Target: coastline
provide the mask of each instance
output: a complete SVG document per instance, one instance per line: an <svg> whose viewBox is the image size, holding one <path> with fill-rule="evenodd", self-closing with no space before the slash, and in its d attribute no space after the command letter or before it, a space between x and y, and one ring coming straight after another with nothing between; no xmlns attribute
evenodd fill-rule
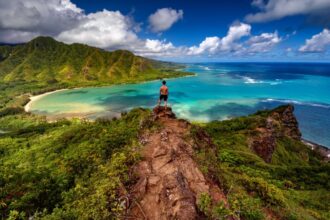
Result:
<svg viewBox="0 0 330 220"><path fill-rule="evenodd" d="M171 79L176 79L180 78L193 77L197 76L197 73L192 73L194 74L177 77L172 77L159 79L149 80L139 81L141 82L123 83L114 84L95 86L89 86L77 87L69 88L59 89L52 91L29 97L30 101L24 106L24 111L26 112L30 112L30 109L33 102L38 100L43 97L57 92L67 90L71 90L85 88L96 88L107 87L123 85L134 84L143 84L158 81L164 79L168 80Z"/></svg>
<svg viewBox="0 0 330 220"><path fill-rule="evenodd" d="M50 94L55 93L60 91L69 90L69 88L64 88L66 89L60 89L44 93L34 96L31 96L29 97L30 101L24 106L24 110L25 112L29 112L31 107L31 104L35 101L39 100L41 98Z"/></svg>
<svg viewBox="0 0 330 220"><path fill-rule="evenodd" d="M155 79L157 80L146 81L134 83L128 83L116 84L100 86L92 86L68 88L60 89L29 97L30 101L24 106L24 111L26 112L30 112L30 109L33 102L38 100L45 96L62 91L68 90L72 90L84 88L92 88L109 87L119 85L135 84L140 83L142 84L150 82L158 81L160 79ZM319 144L312 141L301 138L301 142L310 147L310 149L317 152L323 156L325 161L330 161L330 148L327 147ZM66 114L62 114L57 116L53 116L47 117L46 115L47 121L51 122L55 121L60 118L64 118L75 119L73 118L83 119L91 121L94 121L87 118L87 116L91 113L68 113ZM176 77L179 78L192 77L198 75L196 74L192 75L191 75L180 77ZM117 117L121 114L117 114L116 117ZM0 129L0 134L2 133ZM172 78L167 78L170 79L174 79Z"/></svg>
<svg viewBox="0 0 330 220"><path fill-rule="evenodd" d="M306 145L310 147L310 149L317 152L321 155L323 156L325 161L330 161L330 148L327 147L316 143L302 138L301 141L302 142Z"/></svg>

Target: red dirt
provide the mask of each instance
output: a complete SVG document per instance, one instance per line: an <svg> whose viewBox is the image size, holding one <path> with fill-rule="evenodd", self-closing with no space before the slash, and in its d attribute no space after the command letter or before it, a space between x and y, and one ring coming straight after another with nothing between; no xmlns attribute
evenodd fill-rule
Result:
<svg viewBox="0 0 330 220"><path fill-rule="evenodd" d="M137 183L133 186L131 194L133 195L132 201L136 201L132 205L126 219L200 219L205 217L197 210L196 201L202 193L209 193L214 201L222 200L226 203L225 197L219 187L202 173L197 164L193 158L194 151L191 143L194 143L189 136L190 124L185 121L176 119L170 108L166 109L159 107L154 109L154 117L163 127L154 133L146 134L142 137L143 141L142 160L133 168L138 178Z"/></svg>

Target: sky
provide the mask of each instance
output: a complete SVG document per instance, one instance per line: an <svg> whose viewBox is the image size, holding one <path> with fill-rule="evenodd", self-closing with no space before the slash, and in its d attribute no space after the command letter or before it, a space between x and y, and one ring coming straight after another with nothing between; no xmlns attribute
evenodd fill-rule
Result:
<svg viewBox="0 0 330 220"><path fill-rule="evenodd" d="M13 44L27 42L38 36L50 36L61 42L69 43L81 43L111 51L118 49L127 49L138 55L161 60L184 62L307 62L330 62L330 0L200 0L65 0L0 0L0 42Z"/></svg>

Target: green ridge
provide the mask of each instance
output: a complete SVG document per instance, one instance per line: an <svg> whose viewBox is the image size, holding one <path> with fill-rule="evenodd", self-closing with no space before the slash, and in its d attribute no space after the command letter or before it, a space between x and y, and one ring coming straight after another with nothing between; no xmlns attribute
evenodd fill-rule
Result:
<svg viewBox="0 0 330 220"><path fill-rule="evenodd" d="M169 63L156 61L134 55L133 53L123 50L119 50L111 52L81 44L74 44L68 45L57 41L49 37L39 37L25 44L14 46L0 46L0 80L6 82L18 81L33 82L66 83L70 85L85 85L113 83L130 82L160 78L166 77L177 76L179 73L173 70L179 66L173 64L169 70Z"/></svg>
<svg viewBox="0 0 330 220"><path fill-rule="evenodd" d="M25 219L32 216L36 219L120 219L123 209L121 205L121 190L130 188L136 181L129 169L140 159L138 137L141 132L156 131L160 125L153 121L150 110L135 109L116 120L98 120L94 122L88 122L81 120L63 120L49 124L44 118L26 113L16 114L5 113L0 118L0 128L4 130L0 134L0 218ZM199 143L199 132L207 132L212 138L216 146L203 146L201 141L199 148L195 149L194 156L202 171L220 186L227 198L228 204L211 204L210 195L204 194L196 201L199 209L210 219L225 219L229 216L239 219L287 219L306 220L329 219L330 185L330 170L329 163L321 161L319 156L300 141L284 136L278 139L272 162L267 163L250 149L247 140L255 134L255 128L263 125L269 112L260 112L254 115L232 119L227 121L216 121L200 125L194 125L191 131L191 137Z"/></svg>

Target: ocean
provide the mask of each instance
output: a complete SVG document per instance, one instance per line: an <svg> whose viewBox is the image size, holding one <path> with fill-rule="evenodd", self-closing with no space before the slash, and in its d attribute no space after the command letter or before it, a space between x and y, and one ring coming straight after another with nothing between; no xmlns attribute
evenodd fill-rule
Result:
<svg viewBox="0 0 330 220"><path fill-rule="evenodd" d="M230 118L254 113L258 110L269 109L283 104L292 103L295 107L295 114L298 119L300 128L305 139L330 147L330 64L318 63L197 63L187 65L186 71L195 72L197 76L172 79L166 80L169 88L169 104L178 117L201 122L216 120L225 120ZM137 107L151 108L156 106L161 80L143 83L120 85L96 88L84 88L61 91L47 95L31 103L30 112L50 116L71 116L82 115L91 119L108 116L108 117L117 116L122 112Z"/></svg>

